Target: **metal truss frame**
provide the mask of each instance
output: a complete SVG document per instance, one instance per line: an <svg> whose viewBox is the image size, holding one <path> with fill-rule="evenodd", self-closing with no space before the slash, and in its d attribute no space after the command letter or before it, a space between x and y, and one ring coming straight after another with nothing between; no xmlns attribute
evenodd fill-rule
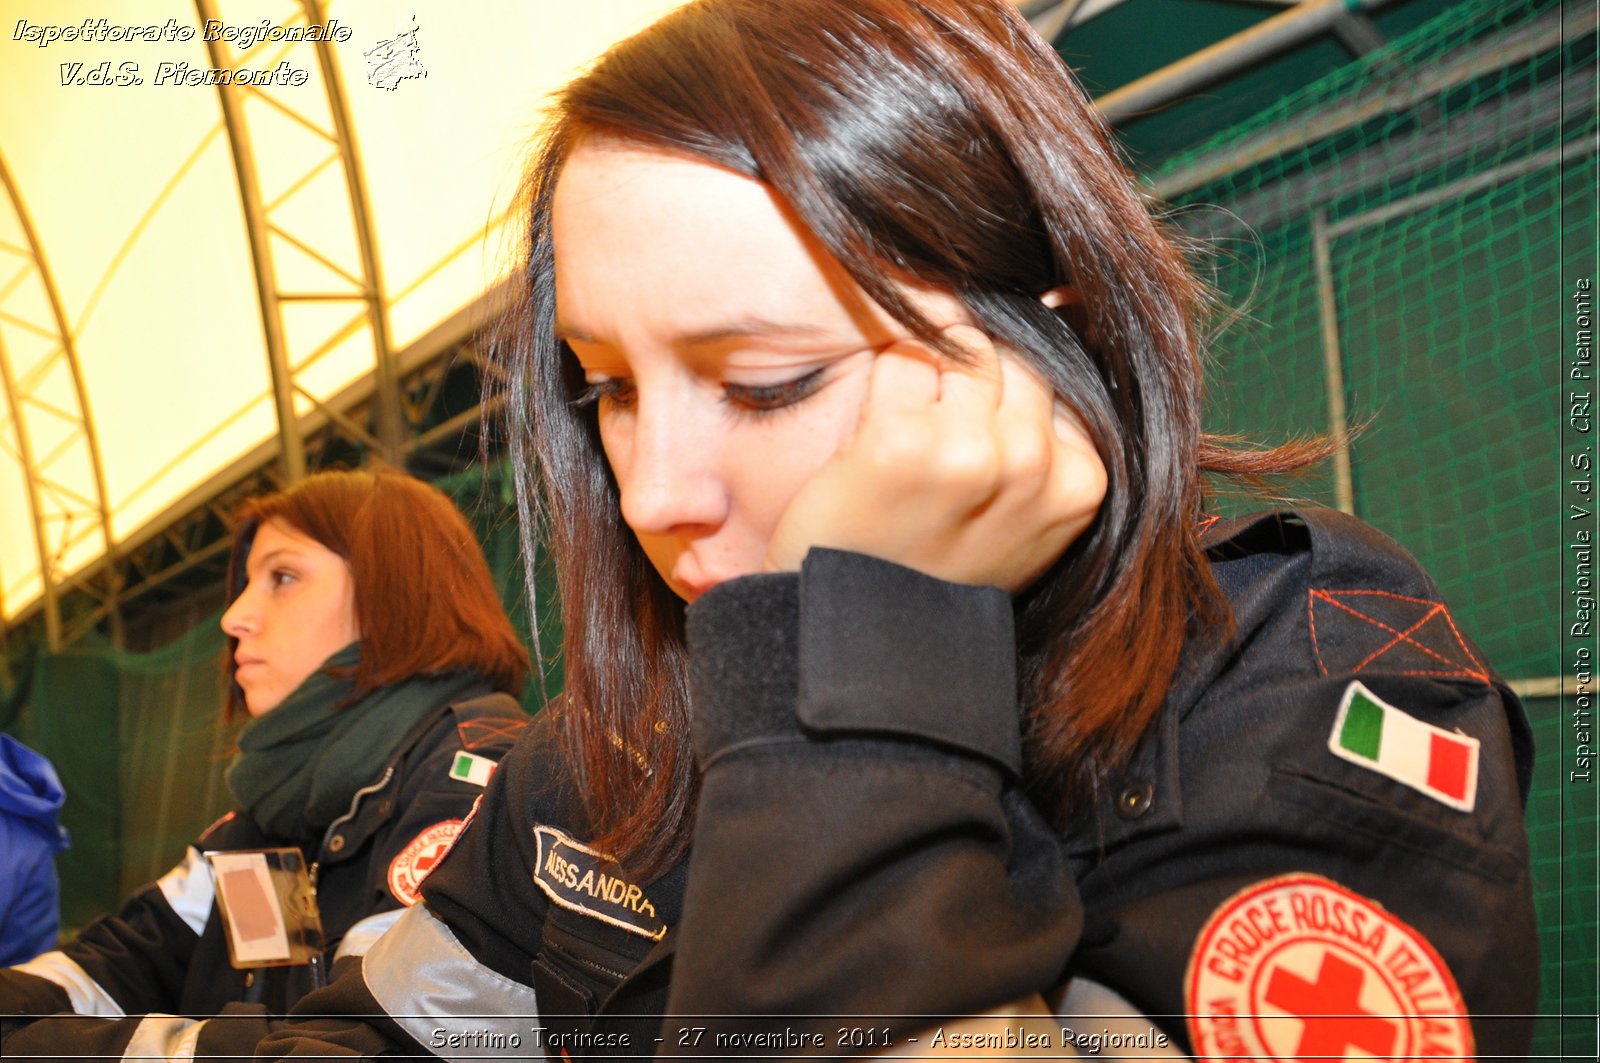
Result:
<svg viewBox="0 0 1600 1063"><path fill-rule="evenodd" d="M88 402L73 334L67 323L60 296L28 212L4 158L0 156L0 184L9 198L26 246L0 245L0 320L51 343L47 353L20 375L4 343L0 343L0 378L10 399L9 420L26 486L43 589L42 602L47 646L54 651L63 645L61 597L68 589L77 589L99 602L101 613L110 617L116 637L118 586L114 565L103 568L107 578L67 577L63 567L68 550L98 533L109 556L114 550L101 451ZM5 308L5 298L32 278L40 285L48 305L47 319ZM54 476L51 469L74 453L86 461L92 473L93 498ZM65 434L44 453L34 446L45 420L65 427ZM64 374L70 379L70 406L60 403L61 387L52 389L55 401L44 398L45 386Z"/></svg>
<svg viewBox="0 0 1600 1063"><path fill-rule="evenodd" d="M147 617L206 588L221 586L231 542L230 515L244 499L288 485L275 439L252 451L172 507L170 519L153 523L85 574L122 588L115 604L122 621L132 631ZM434 478L498 456L498 441L482 429L496 406L477 402L489 370L464 322L476 319L476 307L463 311L454 326L399 358L396 381L406 438L395 463L424 478ZM359 466L372 455L371 449L348 429L375 417L376 391L373 380L367 377L327 400L299 421L306 469ZM81 578L62 588L63 644L67 646L113 616L112 606L101 596L84 593L86 580ZM38 605L11 622L14 633L45 620Z"/></svg>
<svg viewBox="0 0 1600 1063"><path fill-rule="evenodd" d="M163 528L118 545L113 536L103 468L70 329L17 188L0 159L0 174L27 239L27 248L0 247L0 297L35 274L47 292L53 319L39 323L8 315L12 323L59 343L45 363L19 378L0 347L0 378L12 400L17 454L26 480L44 591L39 605L13 620L13 628L42 612L46 643L52 650L73 642L102 621L110 620L114 640L121 641L119 605L216 558L226 500L292 482L306 475L308 435L335 433L357 449L356 462L371 454L396 464L406 460L411 425L429 422L430 387L418 387L420 407L403 395L389 329L387 300L365 178L341 74L329 41L295 42L287 47L313 50L321 74L328 113L319 117L296 112L279 97L249 86L216 86L241 198L278 422L273 456L282 470L272 477L259 470L241 480L225 473L197 492L213 496ZM277 111L328 144L327 156L312 159L272 202L264 198L245 105L246 95ZM318 236L293 230L284 210L311 181L328 168L337 167L345 184L350 232L360 263L354 271L342 267L317 250ZM336 403L317 396L297 380L297 374L365 324L374 345L370 394L355 417L350 402ZM284 320L285 306L310 302L350 303L353 317L314 350L292 350ZM347 283L293 292L280 283L271 251L274 238L285 241ZM86 498L49 475L50 466L76 447L86 447L94 474L95 498ZM104 537L106 558L69 579L60 565L67 549L94 532ZM75 410L40 401L33 386L64 362L72 377ZM69 442L38 454L26 425L33 417L54 417L71 425ZM222 42L207 42L211 65L222 70L245 67L274 45L265 42L234 59ZM322 0L298 0L298 12L281 24L287 26L327 22ZM199 18L222 20L217 0L194 0ZM23 260L15 276L3 269L12 254ZM312 408L303 418L295 410L300 400ZM63 613L63 598L69 590L74 604Z"/></svg>
<svg viewBox="0 0 1600 1063"><path fill-rule="evenodd" d="M279 98L249 87L218 85L252 258L278 425L275 439L240 459L172 507L173 519L152 524L65 585L52 579L40 604L12 621L13 630L43 621L51 648L72 643L107 619L120 630L119 603L142 613L218 580L225 567L229 537L227 514L245 497L293 483L313 468L360 464L374 456L424 475L446 472L477 459L487 444L475 432L485 414L477 401L485 366L467 334L481 307L464 310L420 341L405 360L392 351L383 278L360 156L338 66L328 42L297 42L287 47L314 49L325 87L327 114L322 120L292 111ZM360 258L359 270L345 270L316 250L314 235L293 232L278 212L317 175L335 165L342 172L348 200L350 232ZM329 143L328 156L312 160L274 201L265 200L251 140L246 93ZM374 372L333 397L317 397L296 380L296 366L304 368L364 325L369 327L374 349ZM286 305L310 302L351 302L353 318L315 350L292 351L283 320ZM290 291L280 283L272 253L273 238L287 242L349 283L319 291ZM211 65L238 69L257 62L266 42L234 59L219 42L208 43ZM321 0L299 0L299 11L283 26L326 22ZM194 0L200 19L221 19L217 0ZM98 581L122 594L62 594L65 590L89 591ZM30 452L22 460L33 488L39 463ZM311 407L303 416L296 413L297 397ZM102 521L103 534L111 545L109 520ZM6 379L9 392L21 395L14 381ZM80 419L92 439L92 427L86 415ZM99 513L107 513L102 487Z"/></svg>
<svg viewBox="0 0 1600 1063"><path fill-rule="evenodd" d="M1323 32L1333 35L1352 55L1358 57L1384 44L1385 38L1365 12L1383 6L1392 0L1245 0L1284 10L1250 28L1202 49L1098 98L1095 102L1107 120L1116 125L1137 118L1233 74L1256 62L1270 59ZM1059 46L1060 38L1073 28L1122 5L1127 0L1014 0L1024 16L1045 39Z"/></svg>
<svg viewBox="0 0 1600 1063"><path fill-rule="evenodd" d="M280 97L251 86L218 85L218 95L233 157L251 252L276 411L281 459L286 479L292 483L306 475L306 455L295 402L298 395L361 446L392 462L400 459L404 427L389 330L387 302L363 169L340 71L329 41L296 42L289 47L313 49L321 72L331 129L286 105ZM303 368L359 328L364 320L372 336L376 395L370 432L335 412L296 380L297 366ZM264 199L244 101L246 95L274 109L328 143L330 154L306 166L305 172L271 203ZM291 232L282 210L313 178L332 165L343 173L349 204L349 222L360 261L358 273L352 274L316 250L314 234ZM286 305L309 302L349 302L360 307L350 322L313 351L290 351L283 317ZM345 287L311 291L288 291L280 283L272 252L273 236L288 242L348 283ZM274 45L262 42L233 61L225 42L213 40L206 43L212 67L235 70L253 63L252 57ZM325 23L322 0L299 0L299 14L281 26ZM200 20L221 20L217 0L194 0Z"/></svg>

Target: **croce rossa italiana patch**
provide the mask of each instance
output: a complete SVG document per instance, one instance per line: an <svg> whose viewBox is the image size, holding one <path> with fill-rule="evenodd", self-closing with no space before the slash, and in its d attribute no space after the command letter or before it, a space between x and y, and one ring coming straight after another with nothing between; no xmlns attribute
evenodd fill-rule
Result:
<svg viewBox="0 0 1600 1063"><path fill-rule="evenodd" d="M613 858L581 844L559 829L541 825L535 827L537 864L533 880L554 904L653 940L661 940L667 928L657 915L654 905L639 886L623 876L621 868Z"/></svg>
<svg viewBox="0 0 1600 1063"><path fill-rule="evenodd" d="M1317 874L1293 873L1261 881L1229 897L1214 911L1197 937L1186 974L1186 1010L1194 1054L1198 1059L1279 1060L1346 1058L1453 1060L1468 1063L1474 1058L1474 1037L1455 980L1444 961L1423 935L1372 900Z"/></svg>

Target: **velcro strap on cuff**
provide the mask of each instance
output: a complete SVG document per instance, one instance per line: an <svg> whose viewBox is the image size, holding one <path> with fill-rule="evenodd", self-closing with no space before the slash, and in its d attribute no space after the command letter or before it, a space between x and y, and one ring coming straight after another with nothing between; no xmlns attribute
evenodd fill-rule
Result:
<svg viewBox="0 0 1600 1063"><path fill-rule="evenodd" d="M687 639L690 650L691 728L695 755L703 769L720 752L749 741L798 734L793 708L798 690L798 660L799 576L793 573L753 575L719 584L701 597L687 610Z"/></svg>
<svg viewBox="0 0 1600 1063"><path fill-rule="evenodd" d="M811 732L899 733L972 752L1020 775L1022 763L1012 605L1009 595L1001 588L950 583L893 563L853 553L813 548L803 563L800 584L800 673L799 722Z"/></svg>

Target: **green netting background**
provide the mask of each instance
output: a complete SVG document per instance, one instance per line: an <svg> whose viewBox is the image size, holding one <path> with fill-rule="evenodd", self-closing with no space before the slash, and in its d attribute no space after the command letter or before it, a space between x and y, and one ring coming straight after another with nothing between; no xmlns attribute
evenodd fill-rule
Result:
<svg viewBox="0 0 1600 1063"><path fill-rule="evenodd" d="M1330 430L1330 351L1336 354L1348 424L1365 423L1350 450L1349 508L1406 545L1436 577L1459 623L1520 689L1553 694L1525 699L1539 747L1529 814L1544 963L1538 1055L1595 1058L1597 844L1600 822L1594 784L1570 780L1575 743L1559 681L1563 667L1564 542L1562 386L1573 325L1567 302L1577 277L1596 278L1596 5L1473 0L1168 163L1148 177L1156 193L1176 206L1176 222L1216 250L1207 262L1224 305L1245 310L1216 339L1210 428L1263 439ZM1341 501L1331 465L1290 490L1332 504Z"/></svg>
<svg viewBox="0 0 1600 1063"><path fill-rule="evenodd" d="M1268 440L1329 429L1328 349L1337 348L1350 420L1370 422L1351 449L1351 507L1407 545L1436 576L1461 623L1502 673L1530 692L1563 675L1562 621L1561 378L1567 294L1576 276L1596 277L1595 7L1552 0L1472 1L1161 167L1148 178L1157 194L1178 206L1177 222L1218 250L1207 264L1225 305L1245 310L1216 341L1211 428ZM170 866L190 839L230 803L219 778L233 739L218 723L220 634L215 611L158 653L134 655L91 643L57 655L11 659L0 677L0 723L56 760L70 795L66 818L75 846L62 860L65 922L77 926ZM1598 808L1593 784L1571 784L1570 701L1554 693L1526 699L1540 749L1528 812L1545 962L1537 1055L1595 1057ZM442 483L475 520L515 621L527 630L508 483L502 467ZM1294 490L1336 504L1334 478L1324 469ZM542 625L548 661L557 627L548 615ZM559 660L545 685L560 688Z"/></svg>

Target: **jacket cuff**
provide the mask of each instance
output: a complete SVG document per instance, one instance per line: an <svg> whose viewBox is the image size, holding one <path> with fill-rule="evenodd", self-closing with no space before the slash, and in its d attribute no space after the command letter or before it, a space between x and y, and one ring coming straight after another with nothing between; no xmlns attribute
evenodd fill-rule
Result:
<svg viewBox="0 0 1600 1063"><path fill-rule="evenodd" d="M0 1015L19 1015L38 1016L74 1010L70 996L64 988L52 981L28 972L12 969L0 970Z"/></svg>
<svg viewBox="0 0 1600 1063"><path fill-rule="evenodd" d="M1015 648L1011 600L1002 589L949 583L899 565L854 553L817 548L809 552L799 573L747 577L714 587L688 611L696 754L702 765L739 745L805 735L896 735L960 749L1020 774L1021 745L1016 693Z"/></svg>
<svg viewBox="0 0 1600 1063"><path fill-rule="evenodd" d="M703 770L720 755L748 743L799 735L792 711L798 685L799 575L792 573L747 576L716 585L691 606L686 613L686 633L690 653L691 733L696 758Z"/></svg>

